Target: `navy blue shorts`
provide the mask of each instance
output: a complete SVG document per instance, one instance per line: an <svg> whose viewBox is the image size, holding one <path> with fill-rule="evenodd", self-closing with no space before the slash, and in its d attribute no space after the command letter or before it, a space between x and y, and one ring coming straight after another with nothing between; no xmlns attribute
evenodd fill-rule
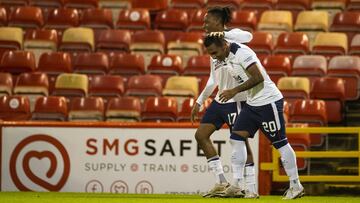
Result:
<svg viewBox="0 0 360 203"><path fill-rule="evenodd" d="M204 123L213 124L216 128L216 130L219 130L223 125L225 123L227 124L231 133L231 130L234 125L240 111L243 105L245 105L245 102L239 102L227 103L221 104L213 100L209 107L207 109L200 123ZM237 136L231 135L231 139L239 140L243 140L241 137Z"/></svg>
<svg viewBox="0 0 360 203"><path fill-rule="evenodd" d="M283 98L277 101L263 106L251 106L247 104L244 105L233 128L233 131L247 131L252 139L258 129L260 129L277 149L287 144L288 142L286 137L285 128L285 123L283 115Z"/></svg>

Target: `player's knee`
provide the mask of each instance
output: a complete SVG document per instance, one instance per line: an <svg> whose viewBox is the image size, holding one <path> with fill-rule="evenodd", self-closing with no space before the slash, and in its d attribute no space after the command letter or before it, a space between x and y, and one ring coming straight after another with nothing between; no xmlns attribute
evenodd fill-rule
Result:
<svg viewBox="0 0 360 203"><path fill-rule="evenodd" d="M248 138L249 136L250 138L250 134L246 131L233 131L232 135L233 134L234 134L244 139L244 140Z"/></svg>
<svg viewBox="0 0 360 203"><path fill-rule="evenodd" d="M208 138L209 140L209 136L205 133L198 130L197 132L196 130L195 137L196 141L199 143L201 143L207 140Z"/></svg>

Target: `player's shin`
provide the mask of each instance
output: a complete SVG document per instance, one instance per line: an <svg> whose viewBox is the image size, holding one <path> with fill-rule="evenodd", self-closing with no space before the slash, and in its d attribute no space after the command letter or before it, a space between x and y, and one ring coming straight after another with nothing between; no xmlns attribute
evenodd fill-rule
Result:
<svg viewBox="0 0 360 203"><path fill-rule="evenodd" d="M213 157L208 159L208 165L211 171L215 176L216 178L216 182L220 184L221 183L227 183L227 181L224 175L223 167L219 157L218 155L217 155Z"/></svg>
<svg viewBox="0 0 360 203"><path fill-rule="evenodd" d="M288 142L287 144L283 146L278 149L281 155L281 160L286 173L289 178L290 182L290 188L294 188L293 187L298 189L302 188L302 186L299 180L298 170L296 162L296 157L295 153L293 149Z"/></svg>
<svg viewBox="0 0 360 203"><path fill-rule="evenodd" d="M246 164L245 169L245 179L246 187L248 191L249 192L253 194L257 194L256 184L255 167L253 163L251 164Z"/></svg>
<svg viewBox="0 0 360 203"><path fill-rule="evenodd" d="M233 173L233 185L239 187L244 188L243 183L244 185L244 176L245 166L247 158L247 154L245 142L241 140L230 139L230 142L232 147L232 151L231 162Z"/></svg>

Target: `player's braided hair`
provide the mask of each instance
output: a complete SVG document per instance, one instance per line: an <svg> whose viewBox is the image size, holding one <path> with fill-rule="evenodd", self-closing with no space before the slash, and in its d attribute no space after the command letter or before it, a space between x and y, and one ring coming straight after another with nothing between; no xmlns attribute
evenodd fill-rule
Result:
<svg viewBox="0 0 360 203"><path fill-rule="evenodd" d="M231 11L229 7L212 7L208 9L207 13L213 15L221 20L223 26L230 22L231 20Z"/></svg>

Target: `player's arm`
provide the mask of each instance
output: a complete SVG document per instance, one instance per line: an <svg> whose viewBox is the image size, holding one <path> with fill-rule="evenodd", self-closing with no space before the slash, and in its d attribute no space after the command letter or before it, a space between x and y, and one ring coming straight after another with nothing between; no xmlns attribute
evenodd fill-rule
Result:
<svg viewBox="0 0 360 203"><path fill-rule="evenodd" d="M240 85L232 89L226 90L225 90L220 94L219 98L221 102L225 102L234 97L237 93L245 91L250 89L254 87L260 83L264 81L264 79L256 63L252 63L247 69L249 75L249 79Z"/></svg>
<svg viewBox="0 0 360 203"><path fill-rule="evenodd" d="M227 40L234 41L238 43L247 43L251 41L253 37L253 36L250 32L242 30L238 28L235 28L224 32L224 38Z"/></svg>
<svg viewBox="0 0 360 203"><path fill-rule="evenodd" d="M233 68L238 69L242 69L244 68L247 73L248 78L247 80L236 87L228 90L224 90L219 96L219 100L222 102L226 102L227 101L236 95L237 93L248 90L254 87L260 83L264 81L264 79L261 72L259 67L258 66L259 61L255 53L251 49L245 47L238 49L238 50L235 55L236 60L237 58L237 62L240 65ZM238 70L241 71L243 70Z"/></svg>
<svg viewBox="0 0 360 203"><path fill-rule="evenodd" d="M215 89L217 85L215 81L215 75L213 69L213 65L211 61L210 63L211 65L210 70L210 74L209 78L205 87L197 99L192 109L191 116L191 122L195 122L196 118L201 106L208 97L212 94Z"/></svg>

